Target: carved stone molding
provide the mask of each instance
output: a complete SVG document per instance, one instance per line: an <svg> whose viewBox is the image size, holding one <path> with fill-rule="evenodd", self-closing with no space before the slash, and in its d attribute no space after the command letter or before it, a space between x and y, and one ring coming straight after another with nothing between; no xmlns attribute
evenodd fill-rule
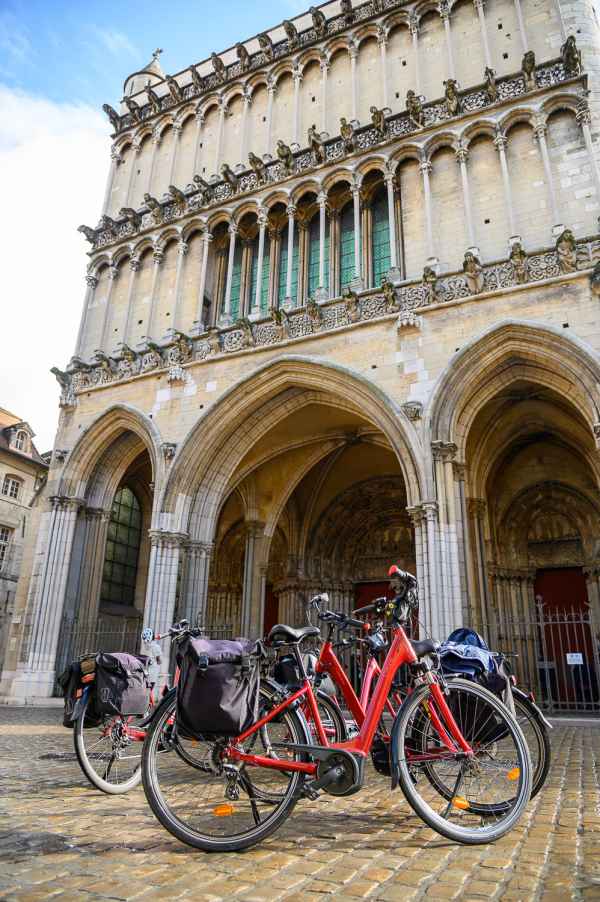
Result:
<svg viewBox="0 0 600 902"><path fill-rule="evenodd" d="M402 409L409 420L416 422L422 418L423 408L423 404L418 401L410 401L402 404Z"/></svg>

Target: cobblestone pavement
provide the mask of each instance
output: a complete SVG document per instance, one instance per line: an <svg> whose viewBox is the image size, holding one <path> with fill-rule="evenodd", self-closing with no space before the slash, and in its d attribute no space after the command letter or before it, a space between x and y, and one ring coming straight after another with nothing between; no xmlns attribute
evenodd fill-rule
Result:
<svg viewBox="0 0 600 902"><path fill-rule="evenodd" d="M321 902L327 894L350 900L472 900L600 900L600 728L565 724L553 731L554 763L544 792L530 804L526 817L509 836L490 847L459 847L440 838L415 817L399 792L391 794L388 781L370 770L365 791L348 799L301 803L284 827L261 846L242 854L208 855L190 850L165 833L149 811L141 788L121 797L108 797L90 788L72 757L72 735L59 725L59 709L4 709L0 710L0 900L30 902L37 900L153 899L237 900L244 901L285 899L289 902ZM43 755L67 752L67 760L46 760Z"/></svg>

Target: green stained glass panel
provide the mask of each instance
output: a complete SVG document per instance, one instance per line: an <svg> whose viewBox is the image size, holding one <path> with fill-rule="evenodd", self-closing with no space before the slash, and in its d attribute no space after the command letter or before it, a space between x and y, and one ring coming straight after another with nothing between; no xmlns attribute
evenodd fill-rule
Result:
<svg viewBox="0 0 600 902"><path fill-rule="evenodd" d="M379 286L390 268L391 262L390 239L387 195L381 192L375 200L372 207L372 251L373 273L373 286Z"/></svg>
<svg viewBox="0 0 600 902"><path fill-rule="evenodd" d="M352 280L355 274L354 231L354 215L353 206L351 203L346 205L342 213L340 221L340 284L342 292L346 289Z"/></svg>

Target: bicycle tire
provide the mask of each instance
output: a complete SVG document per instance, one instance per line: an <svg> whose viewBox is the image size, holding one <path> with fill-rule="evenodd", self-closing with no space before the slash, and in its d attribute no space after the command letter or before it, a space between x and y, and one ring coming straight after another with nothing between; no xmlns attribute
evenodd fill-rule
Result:
<svg viewBox="0 0 600 902"><path fill-rule="evenodd" d="M73 733L75 753L79 764L84 774L92 786L106 794L113 795L119 795L127 793L140 784L142 778L141 767L141 753L140 761L131 778L120 783L114 783L103 778L94 768L91 762L91 754L97 755L97 752L92 752L87 746L85 733L91 734L93 730L99 731L99 727L85 728L85 714L91 698L89 694L82 707L80 715L74 723ZM120 718L112 718L116 721ZM94 735L98 735L97 731Z"/></svg>
<svg viewBox="0 0 600 902"><path fill-rule="evenodd" d="M147 800L155 816L164 828L183 843L206 852L220 852L241 851L257 844L277 830L290 815L300 796L304 775L298 772L292 772L288 786L272 814L265 821L246 831L223 837L202 833L186 824L169 806L159 784L156 761L162 734L168 720L176 713L176 701L175 697L157 713L147 733L142 754L142 781ZM290 741L300 744L309 744L308 728L297 711L287 709L276 719L289 731ZM262 688L263 706L269 702ZM248 797L253 805L256 798L248 793ZM253 768L257 771L267 770L263 768ZM299 753L295 752L296 759L300 758Z"/></svg>
<svg viewBox="0 0 600 902"><path fill-rule="evenodd" d="M430 702L431 688L428 684L420 687L407 697L394 724L392 735L392 759L396 765L398 781L407 800L415 812L430 827L450 840L469 845L490 843L499 839L511 830L520 819L530 798L532 775L532 770L528 747L521 729L502 703L490 692L476 684L465 680L453 680L448 686L448 693L459 692L473 696L489 706L498 722L503 724L502 731L504 737L511 737L515 746L516 760L511 769L519 774L514 778L517 783L515 796L504 802L496 804L488 804L457 796L458 779L453 794L441 790L431 778L431 774L424 768L428 783L440 798L448 802L445 814L457 816L461 808L464 815L478 820L477 826L462 826L447 819L435 810L418 789L419 782L406 752L414 741L414 725L411 718L416 711L419 718ZM484 823L485 818L502 818L494 823ZM452 799L462 800L457 803L455 812Z"/></svg>
<svg viewBox="0 0 600 902"><path fill-rule="evenodd" d="M552 755L550 738L548 729L544 723L536 706L522 691L513 689L513 698L518 722L521 726L519 710L522 712L521 717L528 722L529 727L534 731L537 748L537 752L535 757L527 733L523 730L529 745L533 768L531 799L535 797L543 787L548 776Z"/></svg>

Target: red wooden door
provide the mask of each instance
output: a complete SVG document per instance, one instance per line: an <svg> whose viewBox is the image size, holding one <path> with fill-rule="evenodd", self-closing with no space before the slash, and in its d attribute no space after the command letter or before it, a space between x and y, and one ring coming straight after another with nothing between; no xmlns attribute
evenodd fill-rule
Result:
<svg viewBox="0 0 600 902"><path fill-rule="evenodd" d="M265 601L264 618L263 631L264 635L267 635L272 627L279 623L279 603L278 596L274 593L272 584L267 584L265 592Z"/></svg>

